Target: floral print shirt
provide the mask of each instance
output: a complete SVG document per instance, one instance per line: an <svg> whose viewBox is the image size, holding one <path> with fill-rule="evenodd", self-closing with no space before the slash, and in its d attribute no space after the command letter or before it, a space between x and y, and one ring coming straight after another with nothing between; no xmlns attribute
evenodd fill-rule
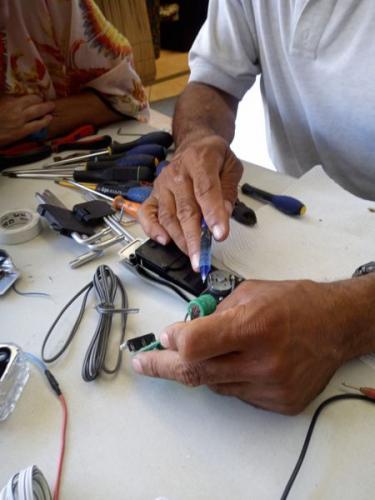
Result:
<svg viewBox="0 0 375 500"><path fill-rule="evenodd" d="M93 0L0 0L7 3L7 20L1 19L0 40L0 94L19 96L27 94L37 94L47 101L75 94L86 88L93 89L113 108L122 114L146 120L148 116L148 106L144 88L134 68L131 48L129 43L105 18Z"/></svg>

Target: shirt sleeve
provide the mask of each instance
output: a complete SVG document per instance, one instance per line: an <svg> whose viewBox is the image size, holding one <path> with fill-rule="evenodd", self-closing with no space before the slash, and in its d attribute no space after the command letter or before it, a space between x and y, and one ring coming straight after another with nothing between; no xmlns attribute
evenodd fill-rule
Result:
<svg viewBox="0 0 375 500"><path fill-rule="evenodd" d="M47 0L57 43L65 59L65 71L69 86L69 93L74 94L85 88L92 88L114 109L122 114L135 117L143 121L147 120L149 113L147 98L143 85L134 67L132 49L127 39L114 28L110 22L106 19L93 0Z"/></svg>
<svg viewBox="0 0 375 500"><path fill-rule="evenodd" d="M200 31L191 49L189 56L189 62L191 71L190 82L201 82L219 88L240 100L245 93L254 83L256 75L260 73L259 55L254 18L250 0L210 0L207 19Z"/></svg>

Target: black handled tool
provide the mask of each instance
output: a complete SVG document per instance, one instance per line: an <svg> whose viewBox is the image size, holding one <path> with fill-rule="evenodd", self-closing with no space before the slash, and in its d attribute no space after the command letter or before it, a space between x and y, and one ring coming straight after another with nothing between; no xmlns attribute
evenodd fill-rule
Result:
<svg viewBox="0 0 375 500"><path fill-rule="evenodd" d="M130 166L128 167L114 167L101 170L90 171L86 170L81 171L79 170L74 171L73 176L74 180L80 182L90 182L113 181L127 181L132 180L153 182L155 175L155 168L140 166Z"/></svg>

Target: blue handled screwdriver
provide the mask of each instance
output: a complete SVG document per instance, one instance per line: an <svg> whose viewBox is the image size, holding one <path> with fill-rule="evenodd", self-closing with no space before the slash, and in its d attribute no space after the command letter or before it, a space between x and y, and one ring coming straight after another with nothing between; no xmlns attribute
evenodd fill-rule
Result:
<svg viewBox="0 0 375 500"><path fill-rule="evenodd" d="M199 267L202 280L203 284L205 282L208 275L211 271L212 245L212 235L203 217L201 223L200 248L200 252Z"/></svg>
<svg viewBox="0 0 375 500"><path fill-rule="evenodd" d="M288 215L296 216L297 215L301 216L305 214L306 210L306 206L302 202L295 198L289 196L283 195L278 195L270 193L245 183L241 188L242 193L259 200L264 201L271 204L278 210Z"/></svg>

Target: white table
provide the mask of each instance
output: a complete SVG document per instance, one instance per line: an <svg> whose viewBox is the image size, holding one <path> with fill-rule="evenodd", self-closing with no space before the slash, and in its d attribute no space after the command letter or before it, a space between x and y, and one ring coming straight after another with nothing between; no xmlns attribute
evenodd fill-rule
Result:
<svg viewBox="0 0 375 500"><path fill-rule="evenodd" d="M160 496L173 500L275 499L279 497L297 459L313 410L322 399L337 392L339 384L349 376L354 384L368 368L358 362L350 363L338 372L325 392L299 417L286 417L259 410L234 399L221 397L204 388L191 389L171 382L141 377L132 372L128 353L124 357L122 369L116 377L101 377L93 383L84 383L80 375L83 358L97 319L91 300L79 332L64 356L50 367L60 383L68 402L70 418L61 496L63 500L90 499L152 500ZM91 280L98 263L108 263L121 278L128 292L130 305L141 309L139 316L129 316L127 338L153 331L159 335L165 326L184 317L186 305L176 297L141 281L118 263L117 246L106 252L105 257L72 271L67 263L82 252L77 244L45 227L41 235L29 242L6 248L22 273L18 288L24 291L44 291L51 294L51 299L18 296L12 291L0 299L0 342L14 341L25 349L39 355L42 341L56 314L74 293ZM374 443L370 436L374 434L374 409L362 403L348 402L331 407L319 422L304 464L290 496L295 499L316 498L372 498L375 487L374 464ZM12 416L0 425L0 488L16 471L36 463L52 485L55 477L60 438L61 416L60 406L39 374L34 370ZM69 206L81 199L75 192L55 186L51 181L17 180L0 177L0 211L15 208L36 208L35 192L49 187ZM247 165L244 177L272 190L282 191L292 182L289 178L253 165ZM50 345L57 346L71 326L77 310L76 306L63 320ZM169 126L169 121L153 112L151 124L158 128ZM130 122L124 125L133 131L144 131L146 126ZM116 346L118 331L114 331L113 342ZM247 203L257 208L258 204L247 199Z"/></svg>

